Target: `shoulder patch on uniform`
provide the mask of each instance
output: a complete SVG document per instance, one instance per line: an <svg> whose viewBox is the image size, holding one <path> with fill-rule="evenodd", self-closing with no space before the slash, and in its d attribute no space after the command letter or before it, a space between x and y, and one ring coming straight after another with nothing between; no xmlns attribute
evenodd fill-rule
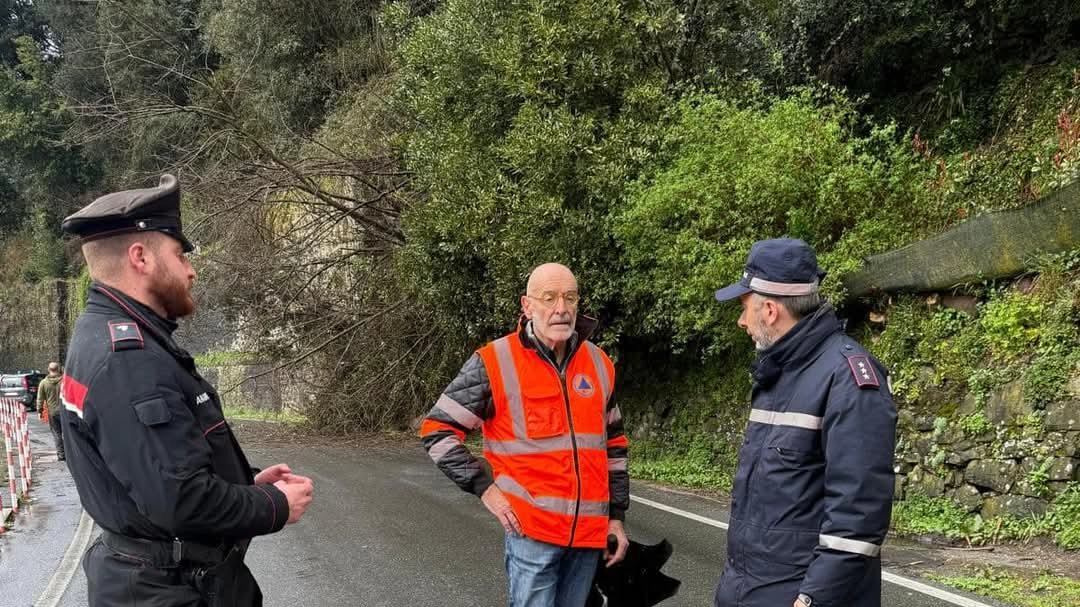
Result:
<svg viewBox="0 0 1080 607"><path fill-rule="evenodd" d="M868 356L863 354L849 355L846 358L857 385L861 388L880 388L880 383L873 366Z"/></svg>
<svg viewBox="0 0 1080 607"><path fill-rule="evenodd" d="M143 349L145 346L143 337L137 324L132 321L108 321L109 329L113 352L131 349Z"/></svg>

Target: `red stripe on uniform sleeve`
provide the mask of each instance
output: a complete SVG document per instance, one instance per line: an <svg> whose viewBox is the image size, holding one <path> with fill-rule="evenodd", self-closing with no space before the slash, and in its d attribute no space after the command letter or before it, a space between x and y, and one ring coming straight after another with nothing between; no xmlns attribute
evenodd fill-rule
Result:
<svg viewBox="0 0 1080 607"><path fill-rule="evenodd" d="M83 411L85 399L88 391L87 387L69 375L65 374L62 378L61 389L61 395L66 407L75 410L81 416Z"/></svg>

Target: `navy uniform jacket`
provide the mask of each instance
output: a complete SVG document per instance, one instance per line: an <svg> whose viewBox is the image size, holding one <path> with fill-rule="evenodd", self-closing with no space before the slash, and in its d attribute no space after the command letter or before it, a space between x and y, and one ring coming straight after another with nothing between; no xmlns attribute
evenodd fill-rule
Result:
<svg viewBox="0 0 1080 607"><path fill-rule="evenodd" d="M733 486L727 560L715 598L715 607L783 607L792 605L800 592L813 598L813 607L881 607L881 578L880 548L888 530L894 486L893 463L896 415L884 368L856 342L845 335L832 307L827 305L802 320L787 334L759 356L753 370L752 408Z"/></svg>
<svg viewBox="0 0 1080 607"><path fill-rule="evenodd" d="M70 343L62 386L63 436L69 466L85 510L103 529L132 537L161 540L177 538L215 546L224 541L233 543L282 529L290 512L285 495L272 485L253 485L253 472L223 416L218 396L210 384L198 375L192 358L175 344L171 335L177 325L114 289L95 283L92 287L85 312L77 320Z"/></svg>

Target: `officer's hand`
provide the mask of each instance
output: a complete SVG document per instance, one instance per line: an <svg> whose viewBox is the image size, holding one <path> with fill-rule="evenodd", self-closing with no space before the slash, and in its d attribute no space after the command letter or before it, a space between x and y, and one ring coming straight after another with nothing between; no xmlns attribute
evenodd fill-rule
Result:
<svg viewBox="0 0 1080 607"><path fill-rule="evenodd" d="M609 520L608 531L608 535L614 535L617 539L617 548L613 554L605 547L604 552L605 566L610 567L621 561L625 558L629 545L629 541L626 535L623 522L618 520Z"/></svg>
<svg viewBox="0 0 1080 607"><path fill-rule="evenodd" d="M313 489L313 484L309 478L303 481L297 482L278 481L273 485L284 493L289 504L289 516L287 524L292 524L298 522L312 501Z"/></svg>
<svg viewBox="0 0 1080 607"><path fill-rule="evenodd" d="M523 535L521 525L513 511L511 505L498 487L493 484L482 494L481 499L486 508L497 518L507 534Z"/></svg>
<svg viewBox="0 0 1080 607"><path fill-rule="evenodd" d="M287 480L286 476L291 474L291 470L287 464L282 463L270 467L263 470L256 476L254 480L256 484L273 484L283 480Z"/></svg>

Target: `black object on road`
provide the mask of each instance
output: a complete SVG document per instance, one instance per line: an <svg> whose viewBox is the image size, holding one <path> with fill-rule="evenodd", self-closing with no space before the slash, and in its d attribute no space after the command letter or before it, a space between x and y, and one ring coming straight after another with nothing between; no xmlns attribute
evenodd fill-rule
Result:
<svg viewBox="0 0 1080 607"><path fill-rule="evenodd" d="M673 551L672 545L665 539L655 545L647 545L631 540L624 561L607 568L601 561L586 607L651 607L677 594L681 582L660 572L662 567L670 557ZM613 543L614 536L609 536L609 550L614 550Z"/></svg>

